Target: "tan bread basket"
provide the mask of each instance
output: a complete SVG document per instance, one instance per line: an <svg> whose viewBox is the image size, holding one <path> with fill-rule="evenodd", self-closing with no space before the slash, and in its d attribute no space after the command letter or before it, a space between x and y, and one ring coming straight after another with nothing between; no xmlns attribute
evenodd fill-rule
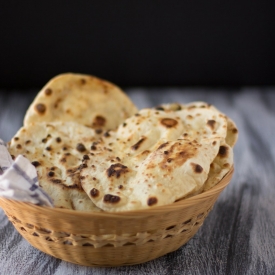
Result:
<svg viewBox="0 0 275 275"><path fill-rule="evenodd" d="M32 245L38 249L57 258L74 263L87 266L110 266L131 265L145 262L176 250L191 239L203 223L221 192L231 180L234 168L213 188L201 194L164 206L157 207L147 210L118 213L92 213L38 206L31 204L0 198L0 205L4 210L9 219L21 235Z"/></svg>

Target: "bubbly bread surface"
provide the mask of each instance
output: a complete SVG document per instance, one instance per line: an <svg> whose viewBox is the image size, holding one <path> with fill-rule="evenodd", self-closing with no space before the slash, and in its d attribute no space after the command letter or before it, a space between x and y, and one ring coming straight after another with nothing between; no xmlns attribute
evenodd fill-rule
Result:
<svg viewBox="0 0 275 275"><path fill-rule="evenodd" d="M27 111L24 120L24 126L28 125L32 123L40 122L67 121L73 121L98 130L114 129L127 118L137 112L137 108L123 91L115 85L105 80L93 76L81 74L66 73L56 76L47 83L38 94Z"/></svg>
<svg viewBox="0 0 275 275"><path fill-rule="evenodd" d="M27 111L23 126L9 143L9 152L15 157L21 154L28 158L36 168L40 185L52 198L56 207L86 211L97 211L118 212L152 208L152 207L170 204L180 199L186 198L208 190L217 184L233 166L233 148L238 138L238 130L234 121L213 106L204 102L193 102L186 104L173 103L145 109L138 110L128 97L116 85L92 76L76 74L63 74L51 79L39 93Z"/></svg>
<svg viewBox="0 0 275 275"><path fill-rule="evenodd" d="M39 184L53 200L54 206L69 209L93 211L100 211L89 198L84 191L80 183L80 178L79 174L83 158L88 154L90 144L100 137L94 130L74 122L55 122L49 123L45 122L41 122L22 127L11 141L8 148L11 155L15 157L20 154L29 159L36 168L38 175Z"/></svg>
<svg viewBox="0 0 275 275"><path fill-rule="evenodd" d="M89 159L85 160L85 165L81 171L81 185L94 203L103 210L115 212L141 209L173 203L177 200L202 191L206 182L208 187L214 186L232 165L232 148L225 143L227 132L227 120L225 116L211 109L206 109L205 104L198 107L186 108L176 111L161 109L144 109L121 124L116 131L109 132L109 136L103 138L95 144ZM219 169L221 161L224 167ZM214 177L214 172L218 172Z"/></svg>

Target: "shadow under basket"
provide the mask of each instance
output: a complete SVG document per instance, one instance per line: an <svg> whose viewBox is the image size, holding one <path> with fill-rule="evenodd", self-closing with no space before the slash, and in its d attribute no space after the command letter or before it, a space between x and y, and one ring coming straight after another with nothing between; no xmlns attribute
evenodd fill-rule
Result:
<svg viewBox="0 0 275 275"><path fill-rule="evenodd" d="M115 266L139 264L159 257L176 250L189 241L196 233L213 207L219 195L232 179L234 167L228 173L216 186L205 192L189 198L181 200L169 205L157 207L151 209L119 213L93 213L46 207L0 198L0 205L19 233L34 247L48 254L60 259L77 264L88 266Z"/></svg>

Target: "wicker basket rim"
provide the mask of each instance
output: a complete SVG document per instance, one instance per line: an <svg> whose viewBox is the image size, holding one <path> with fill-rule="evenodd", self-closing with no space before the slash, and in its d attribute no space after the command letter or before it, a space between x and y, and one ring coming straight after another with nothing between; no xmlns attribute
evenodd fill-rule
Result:
<svg viewBox="0 0 275 275"><path fill-rule="evenodd" d="M210 198L214 194L218 193L228 185L233 175L234 171L234 166L232 166L228 173L220 180L220 182L210 189L204 192L194 196L185 199L181 199L171 204L159 206L154 207L150 209L145 209L128 211L118 212L97 212L81 211L66 209L49 207L47 206L41 206L26 202L18 201L2 198L0 196L0 206L5 210L3 206L6 200L9 204L12 203L15 207L17 206L21 208L27 208L31 211L35 211L39 212L41 211L46 212L50 215L51 213L60 214L71 214L78 217L87 218L98 217L105 218L112 217L129 218L129 216L136 217L153 215L159 213L165 213L191 206L197 204L199 200L204 200L209 197Z"/></svg>

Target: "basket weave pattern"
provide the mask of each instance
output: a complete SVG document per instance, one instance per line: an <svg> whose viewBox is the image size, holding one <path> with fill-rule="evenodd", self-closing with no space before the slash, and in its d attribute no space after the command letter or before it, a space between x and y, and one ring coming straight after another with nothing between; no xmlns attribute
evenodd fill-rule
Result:
<svg viewBox="0 0 275 275"><path fill-rule="evenodd" d="M167 206L155 207L151 209L119 213L91 213L45 207L0 198L0 205L4 210L9 219L21 235L35 247L44 252L58 258L78 264L90 266L108 266L129 265L141 263L154 259L177 249L190 240L196 233L213 207L216 200L220 193L229 183L233 173L233 168L215 187L203 193Z"/></svg>
<svg viewBox="0 0 275 275"><path fill-rule="evenodd" d="M78 234L72 234L64 232L56 232L48 229L42 228L29 224L24 223L17 219L16 217L8 215L8 218L22 235L30 235L36 237L41 238L46 241L58 243L66 245L81 246L92 246L96 248L107 246L119 247L126 245L142 245L148 242L157 241L166 238L172 237L179 234L183 233L188 236L192 234L193 231L197 231L202 224L211 209L209 209L203 213L199 214L188 220L168 227L164 229L160 229L150 232L142 232L134 234L125 234L119 235L111 234L107 234L99 236L98 235Z"/></svg>

